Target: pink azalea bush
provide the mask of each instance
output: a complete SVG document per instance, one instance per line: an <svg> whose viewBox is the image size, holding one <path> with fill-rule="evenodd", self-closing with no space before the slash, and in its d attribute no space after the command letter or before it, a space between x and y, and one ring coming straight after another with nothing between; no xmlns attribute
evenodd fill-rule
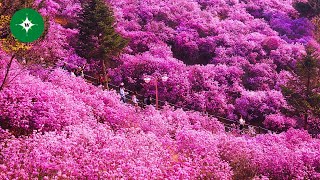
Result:
<svg viewBox="0 0 320 180"><path fill-rule="evenodd" d="M77 102L76 98L67 94L64 90L49 83L43 82L38 78L26 74L23 76L19 76L12 81L7 88L0 92L0 96L1 108L0 108L2 123L6 124L6 128L12 129L15 133L20 134L32 133L33 130L42 130L46 131L49 130L60 129L64 126L79 123L88 120L93 119L89 112L89 107L82 103Z"/></svg>
<svg viewBox="0 0 320 180"><path fill-rule="evenodd" d="M272 114L267 116L264 122L264 124L265 126L270 129L282 131L287 129L291 127L295 127L297 123L295 119L287 117L283 116L285 115L277 114Z"/></svg>
<svg viewBox="0 0 320 180"><path fill-rule="evenodd" d="M273 179L273 178L282 179L318 179L320 174L319 167L319 160L318 156L319 140L313 140L307 132L292 129L287 132L279 135L261 135L255 138L248 138L250 139L240 138L226 137L221 141L221 153L222 159L228 161L231 166L235 168L234 177L242 178L259 176L260 175ZM312 168L308 165L312 163Z"/></svg>
<svg viewBox="0 0 320 180"><path fill-rule="evenodd" d="M280 108L286 108L286 102L281 92L273 90L274 91L244 91L242 92L242 96L236 100L235 105L236 107L242 115L247 117L250 120L257 118L260 118L266 114L270 114L278 112L282 109Z"/></svg>

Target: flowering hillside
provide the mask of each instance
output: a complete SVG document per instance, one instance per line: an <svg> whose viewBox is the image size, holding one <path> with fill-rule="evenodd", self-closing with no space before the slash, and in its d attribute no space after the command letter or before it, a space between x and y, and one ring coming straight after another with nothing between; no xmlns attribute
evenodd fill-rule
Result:
<svg viewBox="0 0 320 180"><path fill-rule="evenodd" d="M240 114L249 120L263 122L266 115L272 115L289 108L281 92L281 86L286 84L293 77L289 70L295 67L297 62L305 53L305 45L313 42L313 25L308 19L299 17L299 13L292 7L292 1L275 1L271 0L251 1L224 0L192 1L167 0L163 1L110 1L113 7L118 21L117 26L118 31L131 40L127 49L120 60L123 64L114 70L113 79L116 84L123 80L134 89L143 92L153 90L147 85L142 83L142 89L136 87L143 74L151 74L159 72L169 74L170 80L160 88L160 96L167 101L199 110L234 118ZM299 117L295 117L298 122Z"/></svg>
<svg viewBox="0 0 320 180"><path fill-rule="evenodd" d="M315 179L320 179L320 141L318 137L312 137L310 133L319 133L320 126L318 77L319 49L315 19L301 16L291 0L149 0L143 1L127 0L109 1L93 0L42 0L18 1L4 0L0 5L0 168L0 179ZM22 44L13 40L7 32L8 21L17 9L27 6L37 10L44 17L46 29L44 35L34 43ZM126 89L151 97L157 92L153 83L146 83L145 77L160 77L165 74L167 79L158 82L159 99L184 108L165 105L158 109L153 104L141 107L122 102L117 89L102 88L89 78L102 72L110 78L109 85L119 85L123 82ZM230 120L238 120L241 116L249 123L265 127L279 133L248 135L236 128L226 132L225 127L216 117L224 117ZM114 23L110 15L103 25L100 15L110 13L104 7L109 7L114 15ZM81 66L87 74L73 74ZM305 81L315 85L304 88ZM92 39L82 35L95 33ZM304 73L312 71L304 67L315 67L311 73ZM96 22L85 17L97 18ZM186 108L196 111L185 111ZM99 83L107 87L105 82Z"/></svg>

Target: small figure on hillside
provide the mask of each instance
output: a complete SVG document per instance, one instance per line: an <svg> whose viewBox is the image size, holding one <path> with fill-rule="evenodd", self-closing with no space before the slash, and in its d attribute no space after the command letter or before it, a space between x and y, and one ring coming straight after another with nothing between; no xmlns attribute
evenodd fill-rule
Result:
<svg viewBox="0 0 320 180"><path fill-rule="evenodd" d="M240 127L241 132L242 131L245 125L245 121L242 117L242 116L241 114L239 121Z"/></svg>
<svg viewBox="0 0 320 180"><path fill-rule="evenodd" d="M76 72L75 70L75 74L78 78L78 76L82 76L81 75L82 68L81 67L77 67Z"/></svg>
<svg viewBox="0 0 320 180"><path fill-rule="evenodd" d="M235 135L238 134L238 129L236 124L234 123L232 123L230 127L230 132Z"/></svg>
<svg viewBox="0 0 320 180"><path fill-rule="evenodd" d="M148 97L144 99L144 104L147 105L151 105L152 99L150 95Z"/></svg>
<svg viewBox="0 0 320 180"><path fill-rule="evenodd" d="M62 67L60 67L64 70L67 70L67 63L65 61Z"/></svg>
<svg viewBox="0 0 320 180"><path fill-rule="evenodd" d="M72 77L76 77L75 73L75 69L72 69L71 74Z"/></svg>
<svg viewBox="0 0 320 180"><path fill-rule="evenodd" d="M120 88L119 92L121 97L121 102L122 100L125 104L126 100L126 91L125 93L124 83L122 83L120 84Z"/></svg>
<svg viewBox="0 0 320 180"><path fill-rule="evenodd" d="M252 126L250 126L248 127L249 135L254 136L256 135L256 132L254 127Z"/></svg>
<svg viewBox="0 0 320 180"><path fill-rule="evenodd" d="M84 77L84 69L85 68L81 67L79 69L79 74L83 79Z"/></svg>
<svg viewBox="0 0 320 180"><path fill-rule="evenodd" d="M132 101L135 107L136 106L137 108L138 105L137 92L134 92L132 96Z"/></svg>

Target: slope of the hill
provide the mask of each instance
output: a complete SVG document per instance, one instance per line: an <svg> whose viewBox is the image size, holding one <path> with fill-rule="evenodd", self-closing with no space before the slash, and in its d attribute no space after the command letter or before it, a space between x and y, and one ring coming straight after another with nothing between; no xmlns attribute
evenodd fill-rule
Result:
<svg viewBox="0 0 320 180"><path fill-rule="evenodd" d="M186 1L178 0L169 0L159 1L155 0L141 1L119 0L121 1L108 1L113 7L118 21L117 26L118 31L131 40L126 52L121 59L122 65L113 71L112 78L115 83L125 82L128 87L146 94L154 94L154 89L151 85L143 83L142 79L144 74L155 75L159 73L170 75L168 82L160 85L160 99L186 106L190 108L221 115L236 119L240 114L248 120L252 121L263 122L267 115L273 116L279 114L283 110L289 108L281 92L280 87L293 77L289 70L295 68L296 63L305 53L304 45L313 42L313 26L308 19L299 17L297 11L293 8L291 0L261 0L257 1L249 0L211 0L207 1L197 0ZM281 129L299 124L300 117L288 118L284 116L285 122L273 121L274 126L270 126L268 122L264 123L270 128Z"/></svg>
<svg viewBox="0 0 320 180"><path fill-rule="evenodd" d="M316 179L320 177L319 140L313 139L305 132L298 130L290 130L285 133L277 135L239 136L235 134L224 132L224 127L215 119L209 118L197 113L186 112L167 107L160 111L156 111L153 107L138 110L121 102L119 96L114 92L103 91L99 88L87 83L79 77L72 77L67 72L60 69L44 73L37 73L38 77L32 75L27 71L21 72L19 64L15 64L12 76L16 73L20 73L5 90L0 92L0 103L1 125L7 125L1 127L0 164L0 178L5 179L15 179L42 178L46 179L65 178L76 179L80 178L97 179L123 178L128 179L156 179L160 178L177 179L194 179L198 178L221 179L241 179L250 177L255 178L261 176L265 178L295 179Z"/></svg>
<svg viewBox="0 0 320 180"><path fill-rule="evenodd" d="M124 81L127 89L136 90L142 94L155 95L153 84L143 83L143 76L165 74L169 76L168 82L159 85L159 91L160 99L196 110L205 111L234 119L238 119L241 114L246 120L259 124L263 123L274 130L284 130L290 127L301 126L302 117L287 117L280 113L290 109L281 91L281 87L294 77L290 71L305 54L305 45L314 44L312 23L307 18L300 18L298 12L292 7L293 0L255 0L192 0L188 1L178 0L164 0L134 1L126 0L112 1L106 1L113 9L117 21L116 28L124 37L130 39L130 43L119 59L120 66L109 71L113 84L119 84ZM81 9L81 1L77 0L70 1L52 0L46 2L40 12L49 18L50 26L44 41L33 47L34 56L49 59L59 59L61 64L64 60L72 67L85 64L85 60L79 57L74 50L74 46L78 30L74 24ZM313 127L319 126L320 120L315 117ZM278 116L284 121L276 121L274 116ZM87 68L92 70L97 65L93 64ZM36 4L41 2L36 0Z"/></svg>
<svg viewBox="0 0 320 180"><path fill-rule="evenodd" d="M120 97L113 91L103 91L78 77L73 77L67 72L59 68L50 71L39 67L27 69L15 61L11 69L8 84L0 93L0 179L210 179L320 179L320 139L314 139L305 131L292 129L280 134L259 135L255 137L224 132L224 128L215 118L209 118L198 113L186 112L168 107L158 111L151 107L144 109L137 109L120 101ZM148 0L142 1L128 0L108 1L114 9L117 20L117 29L125 36L131 39L129 46L119 60L123 64L109 72L114 84L124 81L127 87L146 93L154 94L152 86L142 82L143 74L156 75L165 73L169 75L168 82L159 84L160 90L160 99L201 110L234 118L240 113L249 120L260 120L269 115L268 123L275 127L292 126L300 118L288 119L279 113L282 108L288 107L279 87L293 77L286 67L294 68L296 62L304 53L304 44L312 39L312 27L307 19L299 18L290 1L262 0ZM34 58L42 58L47 61L66 61L71 65L82 65L85 60L76 55L73 48L78 30L72 25L81 9L81 0L45 0L40 12L47 17L50 25L47 33L43 40L33 45L32 50ZM2 82L9 56L0 50L0 82ZM67 20L71 25L62 22Z"/></svg>

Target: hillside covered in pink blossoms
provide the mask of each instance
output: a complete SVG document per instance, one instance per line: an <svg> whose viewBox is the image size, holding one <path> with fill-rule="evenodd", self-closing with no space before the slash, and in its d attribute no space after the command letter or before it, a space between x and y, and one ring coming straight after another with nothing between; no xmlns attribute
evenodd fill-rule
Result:
<svg viewBox="0 0 320 180"><path fill-rule="evenodd" d="M92 0L33 0L29 2L32 8L37 9L45 19L46 31L39 41L30 44L21 56L15 56L16 49L6 45L5 37L8 32L4 30L6 19L15 9L19 1L3 0L0 4L0 81L4 86L0 88L0 179L240 179L308 179L315 180L320 179L320 118L319 100L320 86L313 81L312 97L307 94L307 103L310 98L314 102L302 107L317 107L299 111L300 102L292 105L292 97L285 94L293 89L298 100L304 98L304 83L298 75L301 62L307 58L310 47L316 63L320 64L319 55L320 49L316 17L300 13L294 4L308 1L280 0L112 0L103 1L112 11L115 19L114 28L128 43L118 56L111 59L114 66L108 68L109 83L118 86L123 82L126 89L145 96L154 96L156 87L151 83L145 83L143 79L146 75L153 77L165 74L169 77L167 82L159 82L159 100L169 102L158 110L152 105L142 108L121 102L117 87L107 91L84 78L71 76L68 70L80 67L88 74L95 77L102 68L96 60L83 58L77 49L80 34L79 21L84 5ZM217 116L236 121L242 116L249 124L265 127L274 133L251 135L239 133L238 128L227 132ZM187 108L175 108L169 104ZM320 73L318 68L312 74Z"/></svg>

